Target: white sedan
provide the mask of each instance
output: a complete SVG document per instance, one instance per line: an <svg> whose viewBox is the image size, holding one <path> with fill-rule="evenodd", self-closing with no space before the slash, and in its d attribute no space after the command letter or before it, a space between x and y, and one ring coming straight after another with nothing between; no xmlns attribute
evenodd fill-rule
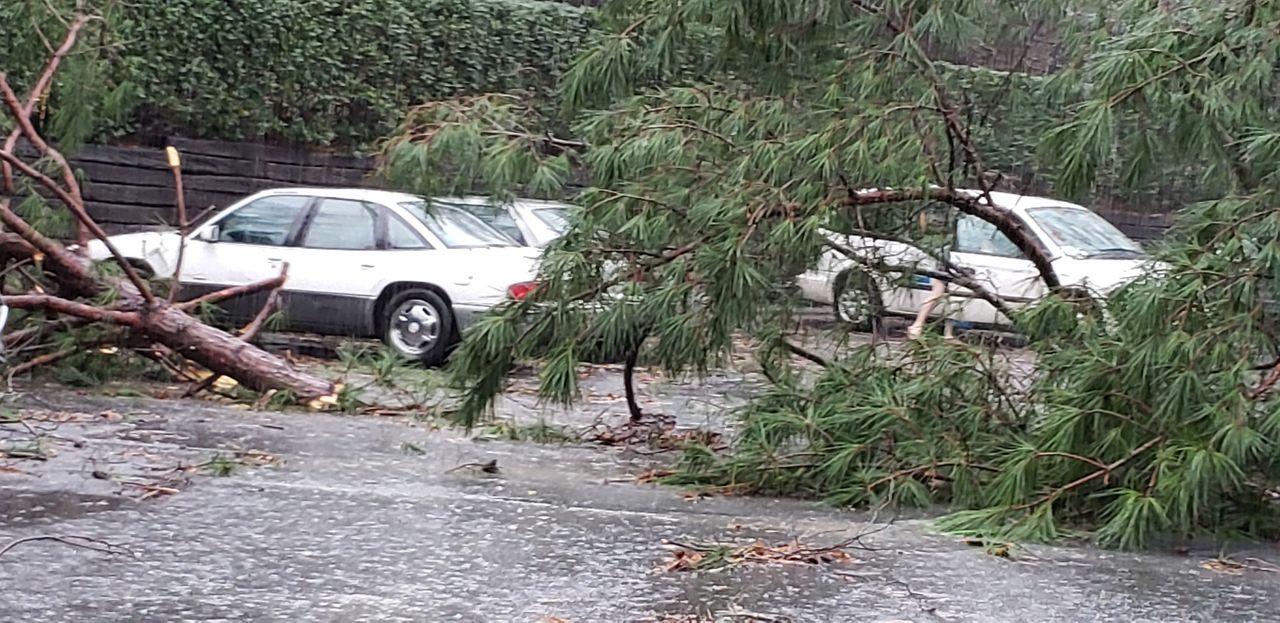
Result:
<svg viewBox="0 0 1280 623"><path fill-rule="evenodd" d="M517 199L508 203L500 203L486 197L472 197L459 198L439 198L432 201L437 204L453 206L464 210L523 245L533 247L544 247L554 240L562 236L569 227L569 212L572 207L564 203L527 199Z"/></svg>
<svg viewBox="0 0 1280 623"><path fill-rule="evenodd" d="M187 241L179 279L184 297L196 296L227 287L244 285L276 277L288 263L288 277L280 295L287 329L357 337L380 337L402 356L430 364L441 362L471 320L507 298L527 294L536 275L537 251L523 247L460 209L404 194L368 189L271 189L243 199L194 229ZM180 244L179 234L170 231L127 234L111 238L126 259L158 278L173 278ZM224 307L234 321L250 319L266 298L264 294L231 301ZM109 256L101 243L91 244L91 256L98 261Z"/></svg>
<svg viewBox="0 0 1280 623"><path fill-rule="evenodd" d="M921 249L898 242L826 232L832 241L853 251L859 262L835 250L826 251L815 268L799 276L796 282L804 298L833 306L838 319L864 329L874 328L883 316L915 316L930 296L930 278L910 274L911 265L938 271L937 262ZM1141 247L1097 214L1080 205L1050 199L991 192L995 206L1006 209L1043 243L1063 286L1102 300L1116 289L1156 268ZM973 278L1014 307L1037 300L1047 292L1035 266L995 226L976 217L960 214L955 220L947 259L955 266L972 271ZM937 306L931 313L978 326L1007 327L1011 321L986 301L975 297L967 289L948 284L949 304ZM867 264L905 267L902 273L885 275L878 271L865 269Z"/></svg>

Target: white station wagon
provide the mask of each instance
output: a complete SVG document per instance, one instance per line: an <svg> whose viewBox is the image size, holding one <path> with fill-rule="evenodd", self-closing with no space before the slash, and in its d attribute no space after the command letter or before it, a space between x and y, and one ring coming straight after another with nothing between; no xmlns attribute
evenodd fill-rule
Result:
<svg viewBox="0 0 1280 623"><path fill-rule="evenodd" d="M1156 268L1141 247L1100 216L1082 206L1050 199L993 192L991 197L997 207L1005 208L1044 244L1064 288L1076 289L1100 301L1118 288ZM823 255L815 268L799 276L796 283L805 299L832 305L838 319L862 329L873 328L882 316L915 316L930 296L930 279L916 276L904 283L900 276L886 276L863 269L861 264L832 249ZM953 265L972 271L972 277L1016 308L1044 296L1047 290L1034 265L995 226L976 217L961 214L956 218L948 258ZM923 250L897 242L825 232L834 242L853 250L865 261L895 266L917 266L937 270L937 264ZM1011 321L986 301L975 297L967 289L948 284L948 304L936 306L932 314L979 326L1007 327Z"/></svg>
<svg viewBox="0 0 1280 623"><path fill-rule="evenodd" d="M430 364L440 362L471 320L509 297L527 293L536 274L537 251L522 246L460 209L406 194L371 190L298 188L263 191L241 200L194 229L188 239L179 280L184 296L196 296L227 287L244 285L276 277L287 262L288 276L280 297L287 329L359 337L379 337L404 357ZM160 279L173 277L181 239L176 232L148 232L112 236L112 241L128 260ZM264 302L266 293L229 302L225 308L233 320L248 320ZM102 243L94 242L89 250L95 261L109 257Z"/></svg>

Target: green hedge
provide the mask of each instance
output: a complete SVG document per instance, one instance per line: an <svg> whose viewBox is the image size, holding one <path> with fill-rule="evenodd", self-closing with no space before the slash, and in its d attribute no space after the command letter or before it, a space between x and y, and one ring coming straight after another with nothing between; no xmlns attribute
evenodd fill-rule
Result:
<svg viewBox="0 0 1280 623"><path fill-rule="evenodd" d="M110 19L111 39L118 43L112 72L134 84L140 106L120 131L154 135L172 131L199 137L230 139L268 139L317 144L334 143L365 144L389 132L406 108L422 102L459 95L526 89L549 96L557 78L583 46L592 29L592 11L563 4L530 0L132 0L118 5Z"/></svg>

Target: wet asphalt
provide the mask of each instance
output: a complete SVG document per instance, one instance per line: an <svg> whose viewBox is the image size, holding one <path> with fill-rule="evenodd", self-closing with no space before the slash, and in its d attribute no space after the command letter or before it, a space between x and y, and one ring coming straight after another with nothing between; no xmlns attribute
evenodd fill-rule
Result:
<svg viewBox="0 0 1280 623"><path fill-rule="evenodd" d="M115 555L43 540L22 543L0 557L0 621L511 621L515 622L748 621L1280 621L1280 576L1265 565L1280 561L1280 549L1270 545L1234 545L1226 551L1245 568L1214 566L1214 547L1132 553L1102 551L1086 546L1019 546L1008 559L933 531L927 520L848 512L802 501L761 498L689 496L681 490L629 481L665 460L613 448L479 441L408 418L257 412L206 403L98 396L46 388L15 399L8 409L26 422L2 425L11 441L32 430L40 434L46 460L0 459L0 548L14 539L46 535L93 537L129 550ZM716 571L665 571L676 544L802 543L817 548L860 536L846 550L852 559L829 564L736 565ZM744 378L729 375L696 385L646 377L646 406L698 424L717 421L716 411L743 399ZM580 410L542 415L576 426L624 409L616 373L604 368L592 375ZM250 462L217 476L207 463L237 453ZM516 393L502 410L536 418L526 400ZM497 474L461 466L496 461Z"/></svg>

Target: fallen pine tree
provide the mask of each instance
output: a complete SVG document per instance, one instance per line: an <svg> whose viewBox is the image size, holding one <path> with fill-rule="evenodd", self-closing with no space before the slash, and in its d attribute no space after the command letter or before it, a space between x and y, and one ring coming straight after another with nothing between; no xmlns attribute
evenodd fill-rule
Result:
<svg viewBox="0 0 1280 623"><path fill-rule="evenodd" d="M0 235L0 249L6 266L15 268L3 294L3 302L12 309L28 311L33 325L5 335L5 345L13 345L53 331L98 325L115 327L120 341L153 344L152 356L191 361L256 391L281 391L303 402L333 400L336 391L333 384L304 371L242 339L256 332L269 308L239 337L204 323L193 314L198 307L257 292L277 290L284 284L284 275L252 285L226 289L191 301L176 301L176 287L162 297L114 247L104 231L88 214L76 173L60 150L37 127L60 70L77 48L87 29L100 19L80 12L67 22L61 44L50 52L39 73L30 81L24 98L19 96L6 73L0 70L0 120L8 134L0 150L0 221L6 231ZM43 232L16 208L30 200L50 210L63 210L74 219L76 242L70 246ZM105 246L111 256L112 267L94 265L87 256L91 239ZM57 357L56 350L17 364L26 368Z"/></svg>

